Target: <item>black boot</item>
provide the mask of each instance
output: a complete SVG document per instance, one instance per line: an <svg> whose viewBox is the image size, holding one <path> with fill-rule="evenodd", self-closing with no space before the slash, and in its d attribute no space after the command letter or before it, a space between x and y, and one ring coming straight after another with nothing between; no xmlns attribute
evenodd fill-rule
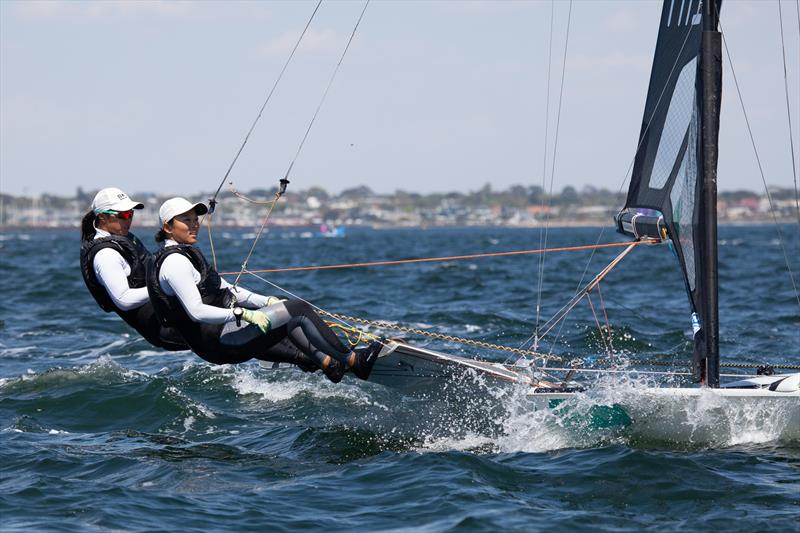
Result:
<svg viewBox="0 0 800 533"><path fill-rule="evenodd" d="M316 361L296 348L287 341L272 346L265 354L257 355L256 359L263 361L282 363L288 363L297 366L304 372L314 373L319 367Z"/></svg>
<svg viewBox="0 0 800 533"><path fill-rule="evenodd" d="M294 352L288 355L283 355L279 358L280 362L286 362L294 365L301 369L304 372L313 373L320 368L314 360L300 351L295 349Z"/></svg>
<svg viewBox="0 0 800 533"><path fill-rule="evenodd" d="M293 363L303 371L303 372L312 373L316 372L319 368L314 361L303 354L303 356L295 361Z"/></svg>
<svg viewBox="0 0 800 533"><path fill-rule="evenodd" d="M383 345L383 339L371 342L366 348L355 350L356 357L355 359L355 363L351 365L350 370L360 379L367 380L377 359Z"/></svg>
<svg viewBox="0 0 800 533"><path fill-rule="evenodd" d="M335 383L339 383L342 379L347 370L344 364L335 359L331 357L328 357L328 364L322 368L324 374L331 382Z"/></svg>

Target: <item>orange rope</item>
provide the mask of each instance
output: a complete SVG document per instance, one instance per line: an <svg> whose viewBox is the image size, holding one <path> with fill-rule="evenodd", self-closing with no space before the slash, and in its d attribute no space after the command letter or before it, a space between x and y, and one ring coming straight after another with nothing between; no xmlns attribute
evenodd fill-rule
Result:
<svg viewBox="0 0 800 533"><path fill-rule="evenodd" d="M413 259L346 264L297 267L257 270L247 270L248 273L270 273L296 271L303 271L375 266L441 261L457 260L488 257L511 256L516 255L572 251L617 247L624 247L632 245L653 244L661 241L643 240L642 241L588 245L565 247L490 253ZM232 275L239 274L238 272L222 272L221 275Z"/></svg>

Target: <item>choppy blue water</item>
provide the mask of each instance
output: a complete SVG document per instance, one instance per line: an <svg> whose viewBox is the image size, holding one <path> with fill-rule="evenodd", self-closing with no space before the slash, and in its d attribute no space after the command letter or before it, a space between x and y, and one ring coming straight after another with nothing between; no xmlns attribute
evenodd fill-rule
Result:
<svg viewBox="0 0 800 533"><path fill-rule="evenodd" d="M627 427L606 428L528 410L512 398L486 392L480 403L491 408L465 419L457 406L415 401L371 383L330 384L320 375L248 365L212 368L190 353L164 353L145 344L114 315L102 313L91 300L79 275L76 231L55 230L0 233L0 310L0 529L7 530L245 530L350 529L445 531L449 530L654 529L797 530L800 499L800 442L747 423L723 429L708 442L648 440ZM518 345L530 335L536 315L537 255L333 271L273 274L269 279L327 310L400 323L506 345ZM720 267L722 351L726 361L800 363L800 313L773 227L721 227ZM635 357L688 358L690 327L682 282L668 249L638 249L601 285L617 350ZM273 231L260 243L251 268L340 263L538 248L539 230L481 229L351 231L342 239L302 238L299 233ZM570 252L546 257L541 316L546 319L568 300L582 276L590 253ZM580 305L567 323L553 353L584 357L604 353L589 307ZM215 231L220 270L235 270L252 242L246 231ZM549 246L595 243L598 229L551 230ZM800 271L798 228L783 227L794 271ZM443 351L472 355L465 347L409 336L409 341ZM617 250L597 251L587 272L594 275ZM598 383L612 400L617 387L631 387L631 381ZM249 280L249 288L275 294L260 281ZM619 239L608 229L601 241Z"/></svg>

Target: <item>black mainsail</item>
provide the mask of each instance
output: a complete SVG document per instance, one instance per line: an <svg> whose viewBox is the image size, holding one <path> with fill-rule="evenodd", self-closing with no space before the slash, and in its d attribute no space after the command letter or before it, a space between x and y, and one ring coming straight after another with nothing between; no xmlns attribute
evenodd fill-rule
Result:
<svg viewBox="0 0 800 533"><path fill-rule="evenodd" d="M645 236L671 240L682 269L691 307L695 342L693 373L695 381L704 381L711 386L718 386L718 340L716 258L716 190L717 140L721 86L720 34L716 30L721 0L707 0L705 7L700 0L665 0L663 8L641 131L625 207L616 218L619 231L640 238Z"/></svg>

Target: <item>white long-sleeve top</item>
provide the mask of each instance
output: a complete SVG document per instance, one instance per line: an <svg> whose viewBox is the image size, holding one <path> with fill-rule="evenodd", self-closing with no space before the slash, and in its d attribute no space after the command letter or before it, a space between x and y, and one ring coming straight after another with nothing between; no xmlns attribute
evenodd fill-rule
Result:
<svg viewBox="0 0 800 533"><path fill-rule="evenodd" d="M93 267L95 275L100 284L104 286L114 304L119 308L126 311L138 308L150 300L146 287L136 288L130 288L127 278L131 273L131 267L119 252L113 248L104 248L95 254L93 261ZM97 228L94 240L111 236L109 232Z"/></svg>
<svg viewBox="0 0 800 533"><path fill-rule="evenodd" d="M235 320L232 309L222 308L204 304L197 286L201 279L201 274L194 267L189 259L184 255L176 253L170 255L162 262L159 274L159 282L162 289L167 295L177 297L186 312L193 321L211 324L220 324L230 322ZM266 306L270 298L249 291L241 287L236 287L233 291L238 303L250 308ZM165 247L174 246L179 243L168 239L164 243ZM223 279L221 284L222 288L233 288L230 284Z"/></svg>

